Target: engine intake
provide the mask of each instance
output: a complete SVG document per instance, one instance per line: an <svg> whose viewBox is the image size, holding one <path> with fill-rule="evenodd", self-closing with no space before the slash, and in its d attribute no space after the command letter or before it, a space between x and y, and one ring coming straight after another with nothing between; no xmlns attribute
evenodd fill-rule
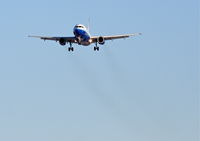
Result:
<svg viewBox="0 0 200 141"><path fill-rule="evenodd" d="M101 36L97 38L97 42L102 45L105 44L105 40L104 37Z"/></svg>
<svg viewBox="0 0 200 141"><path fill-rule="evenodd" d="M59 41L60 45L64 46L65 44L66 46L66 40L64 38L60 38Z"/></svg>

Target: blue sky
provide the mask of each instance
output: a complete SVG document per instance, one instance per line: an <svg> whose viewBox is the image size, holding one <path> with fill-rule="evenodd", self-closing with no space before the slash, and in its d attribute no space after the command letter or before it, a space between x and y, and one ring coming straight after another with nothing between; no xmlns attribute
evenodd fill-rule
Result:
<svg viewBox="0 0 200 141"><path fill-rule="evenodd" d="M107 0L95 1L89 0L81 1L61 0L55 1L39 0L31 1L19 0L17 1L2 1L0 7L1 28L0 63L1 67L0 72L0 140L5 141L81 141L162 141L189 141L198 141L198 106L198 78L198 52L198 0L171 0L165 1L155 0L147 1L125 0L121 1ZM70 54L65 48L54 42L46 42L36 39L27 38L27 35L66 36L72 36L73 26L78 23L87 24L89 16L91 20L91 35L108 35L140 32L144 35L124 40L119 40L108 42L100 48L100 52L93 52L93 46L85 47L74 45L76 51Z"/></svg>

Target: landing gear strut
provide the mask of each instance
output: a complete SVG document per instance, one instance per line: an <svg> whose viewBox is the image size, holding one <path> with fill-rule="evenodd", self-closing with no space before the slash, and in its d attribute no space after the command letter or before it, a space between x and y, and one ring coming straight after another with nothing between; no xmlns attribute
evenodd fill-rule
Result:
<svg viewBox="0 0 200 141"><path fill-rule="evenodd" d="M69 53L71 50L73 53L74 49L72 46L72 43L70 41L70 47L68 49Z"/></svg>
<svg viewBox="0 0 200 141"><path fill-rule="evenodd" d="M94 48L94 51L99 51L99 47L97 45L97 41Z"/></svg>

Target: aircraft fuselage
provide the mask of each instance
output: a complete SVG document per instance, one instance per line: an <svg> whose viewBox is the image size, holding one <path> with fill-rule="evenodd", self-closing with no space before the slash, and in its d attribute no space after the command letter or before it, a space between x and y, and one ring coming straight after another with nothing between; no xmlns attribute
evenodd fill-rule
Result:
<svg viewBox="0 0 200 141"><path fill-rule="evenodd" d="M74 34L77 39L78 44L81 45L87 46L91 44L92 43L91 36L89 32L85 26L80 24L78 24L74 27L73 32Z"/></svg>

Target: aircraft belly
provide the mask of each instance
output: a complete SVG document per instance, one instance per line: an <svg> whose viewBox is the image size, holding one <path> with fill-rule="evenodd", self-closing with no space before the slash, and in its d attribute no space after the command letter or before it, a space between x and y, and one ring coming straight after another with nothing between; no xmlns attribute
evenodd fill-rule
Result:
<svg viewBox="0 0 200 141"><path fill-rule="evenodd" d="M91 44L89 41L82 41L80 44L84 46L87 46Z"/></svg>

